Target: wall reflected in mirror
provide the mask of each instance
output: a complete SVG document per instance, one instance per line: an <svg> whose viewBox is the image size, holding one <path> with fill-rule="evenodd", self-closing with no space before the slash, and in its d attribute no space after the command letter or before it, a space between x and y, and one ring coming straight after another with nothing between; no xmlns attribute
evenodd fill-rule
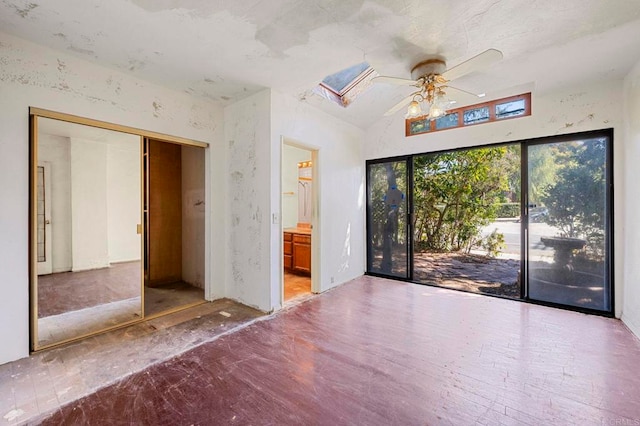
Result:
<svg viewBox="0 0 640 426"><path fill-rule="evenodd" d="M142 315L141 166L141 140L140 136L37 116L34 153L36 204L36 242L37 272L35 313L37 334L35 347L40 348L63 342L140 319Z"/></svg>

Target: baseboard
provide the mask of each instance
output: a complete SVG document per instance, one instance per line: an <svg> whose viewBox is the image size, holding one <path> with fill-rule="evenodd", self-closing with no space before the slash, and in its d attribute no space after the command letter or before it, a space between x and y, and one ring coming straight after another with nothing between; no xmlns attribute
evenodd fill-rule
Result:
<svg viewBox="0 0 640 426"><path fill-rule="evenodd" d="M639 339L640 339L640 324L637 323L629 318L623 313L621 317L621 320L632 333Z"/></svg>

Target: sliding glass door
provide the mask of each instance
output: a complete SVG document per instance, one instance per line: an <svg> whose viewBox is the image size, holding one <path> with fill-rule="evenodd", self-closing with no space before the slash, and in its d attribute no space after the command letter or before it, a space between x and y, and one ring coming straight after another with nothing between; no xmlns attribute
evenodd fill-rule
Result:
<svg viewBox="0 0 640 426"><path fill-rule="evenodd" d="M518 298L522 295L519 283L520 259L520 165L520 144L511 144L482 148L476 148L426 154L413 156L413 198L414 278L417 282L473 292Z"/></svg>
<svg viewBox="0 0 640 426"><path fill-rule="evenodd" d="M410 280L419 283L569 307L577 310L613 313L611 274L611 160L612 130L604 130L503 144L428 153L367 162L367 273Z"/></svg>
<svg viewBox="0 0 640 426"><path fill-rule="evenodd" d="M368 206L367 213L368 241L367 261L369 273L405 279L410 277L410 243L407 218L408 210L408 159L401 159L369 163L367 170L367 192Z"/></svg>
<svg viewBox="0 0 640 426"><path fill-rule="evenodd" d="M528 146L528 199L527 208L528 228L527 239L528 261L528 295L530 299L597 311L611 311L609 268L609 167L608 157L610 138L606 135L595 135L587 138L578 138L551 143L542 143Z"/></svg>

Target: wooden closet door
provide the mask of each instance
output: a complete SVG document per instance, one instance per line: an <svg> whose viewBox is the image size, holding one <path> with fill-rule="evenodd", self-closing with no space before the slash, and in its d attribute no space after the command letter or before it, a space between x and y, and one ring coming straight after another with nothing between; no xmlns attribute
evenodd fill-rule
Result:
<svg viewBox="0 0 640 426"><path fill-rule="evenodd" d="M182 280L182 186L181 149L180 145L153 140L149 140L148 151L149 159L148 194L149 198L148 215L148 279L146 285L151 287Z"/></svg>

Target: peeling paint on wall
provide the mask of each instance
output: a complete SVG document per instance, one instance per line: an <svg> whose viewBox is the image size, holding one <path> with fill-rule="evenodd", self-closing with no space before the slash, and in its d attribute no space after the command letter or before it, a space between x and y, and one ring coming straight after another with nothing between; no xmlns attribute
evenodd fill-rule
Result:
<svg viewBox="0 0 640 426"><path fill-rule="evenodd" d="M128 64L128 70L131 71L135 71L139 69L143 69L145 67L146 63L143 61L136 59L129 59Z"/></svg>
<svg viewBox="0 0 640 426"><path fill-rule="evenodd" d="M92 38L86 35L83 34L79 36L83 41L85 44L92 45L94 44L94 42Z"/></svg>
<svg viewBox="0 0 640 426"><path fill-rule="evenodd" d="M577 99L586 95L586 92L578 92L580 93L576 93L570 94L567 96L559 100L560 103L575 102Z"/></svg>
<svg viewBox="0 0 640 426"><path fill-rule="evenodd" d="M121 91L121 85L120 81L114 81L114 80L113 76L109 76L109 77L106 81L107 86L112 87L114 91L117 95L119 95Z"/></svg>
<svg viewBox="0 0 640 426"><path fill-rule="evenodd" d="M263 146L265 134L263 134L265 123L260 119L262 111L255 102L247 101L242 108L232 107L236 115L228 130L232 137L228 138L229 156L229 194L232 199L230 215L230 235L234 235L229 241L231 280L230 284L234 289L232 296L250 304L261 304L260 295L252 294L251 286L259 284L254 283L256 274L264 274L269 267L265 262L264 240L268 237L268 229L263 216L266 209L263 204L267 199L267 194L256 192L255 181L263 181L269 162L258 161L257 152L262 152L267 156L268 147ZM266 99L260 98L267 104Z"/></svg>
<svg viewBox="0 0 640 426"><path fill-rule="evenodd" d="M69 45L71 46L68 46L68 50L84 55L93 56L91 57L97 58L97 56L93 50L81 48L77 47L73 45Z"/></svg>
<svg viewBox="0 0 640 426"><path fill-rule="evenodd" d="M33 3L27 3L23 8L19 8L17 5L13 4L9 5L15 10L16 14L17 14L23 18L27 18L33 9L37 8L40 5Z"/></svg>
<svg viewBox="0 0 640 426"><path fill-rule="evenodd" d="M154 117L160 117L161 112L162 108L162 105L157 100L152 102L153 112Z"/></svg>
<svg viewBox="0 0 640 426"><path fill-rule="evenodd" d="M0 229L6 254L0 257L0 286L11 302L3 304L0 310L0 323L11 323L13 318L28 318L29 302L27 293L21 290L28 288L29 278L27 268L16 268L11 265L25 265L28 251L28 225L24 213L28 206L29 194L28 176L29 164L28 149L29 131L27 115L28 107L32 106L203 141L223 141L220 129L224 113L217 104L139 79L113 69L96 65L86 58L80 58L68 51L60 51L40 46L5 33L0 33L0 99L2 106L0 117L0 191L9 202L4 207ZM0 364L29 355L28 322L14 321L16 327L0 328L3 344L0 348ZM154 101L162 105L162 119L154 118L152 105ZM217 236L225 231L219 231L225 221L217 221L211 225ZM227 195L221 195L211 204L222 203ZM188 125L191 117L199 123L198 128ZM54 31L48 31L49 38Z"/></svg>
<svg viewBox="0 0 640 426"><path fill-rule="evenodd" d="M208 108L203 108L197 105L192 105L190 112L189 121L189 125L197 129L208 129L214 131L216 127L215 120L212 115L212 111Z"/></svg>

